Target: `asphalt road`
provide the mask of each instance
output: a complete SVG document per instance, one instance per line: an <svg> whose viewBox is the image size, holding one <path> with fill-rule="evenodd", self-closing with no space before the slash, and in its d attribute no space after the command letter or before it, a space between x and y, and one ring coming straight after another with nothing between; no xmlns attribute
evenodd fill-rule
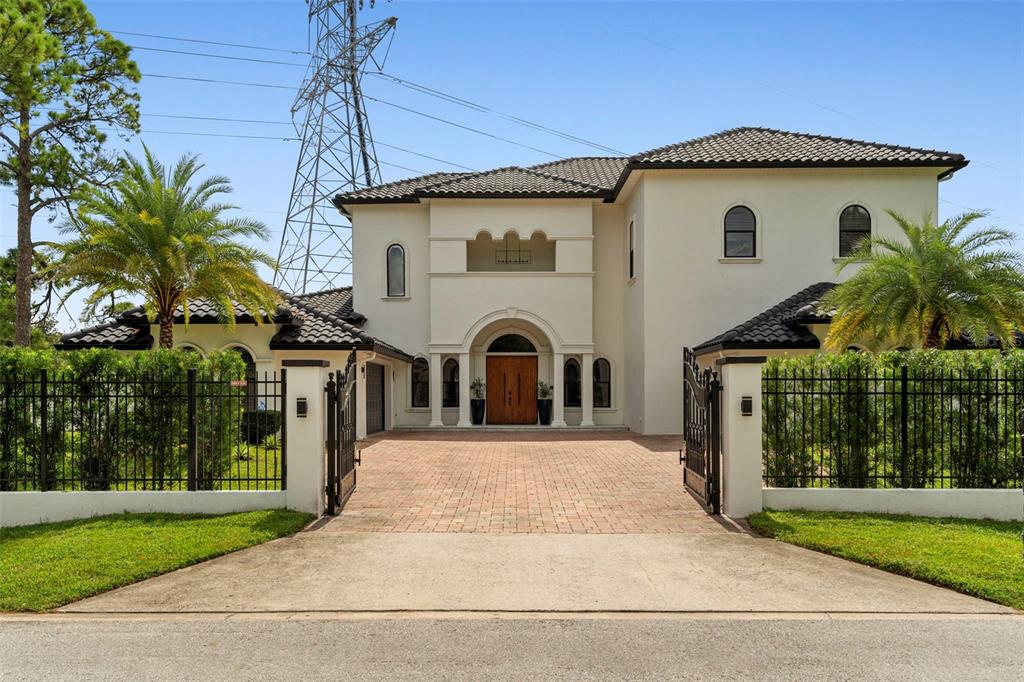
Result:
<svg viewBox="0 0 1024 682"><path fill-rule="evenodd" d="M813 680L883 679L890 680L1024 680L1024 616L829 616L597 615L560 618L549 616L433 616L429 615L337 617L269 615L264 616L208 617L204 616L68 618L62 616L0 620L0 677L4 680L265 680L269 679L336 680L672 679Z"/></svg>

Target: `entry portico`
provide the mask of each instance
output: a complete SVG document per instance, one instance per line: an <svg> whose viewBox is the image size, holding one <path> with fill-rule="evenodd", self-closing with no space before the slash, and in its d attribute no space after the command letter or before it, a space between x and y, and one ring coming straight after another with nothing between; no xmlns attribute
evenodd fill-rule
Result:
<svg viewBox="0 0 1024 682"><path fill-rule="evenodd" d="M433 338L441 340L430 344L431 427L445 425L443 410L444 365L453 359L458 362L458 427L470 427L470 386L475 378L483 379L487 387L487 424L534 424L536 419L535 399L537 384L542 381L551 385L553 406L552 427L565 427L567 423L565 413L566 393L564 365L568 359L576 358L581 371L579 390L580 416L578 426L594 427L592 372L594 353L592 342L565 343L556 325L532 311L509 307L489 312L471 324L457 343L450 343L451 329L432 329ZM501 410L508 399L513 413Z"/></svg>

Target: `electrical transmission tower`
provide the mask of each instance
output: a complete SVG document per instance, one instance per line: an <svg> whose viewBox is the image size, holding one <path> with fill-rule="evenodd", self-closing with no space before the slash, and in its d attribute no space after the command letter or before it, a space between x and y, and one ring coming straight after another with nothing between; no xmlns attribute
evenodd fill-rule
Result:
<svg viewBox="0 0 1024 682"><path fill-rule="evenodd" d="M371 59L379 70L384 63L376 61L372 54L398 23L395 17L361 27L357 25L357 9L363 4L363 0L307 0L312 43L309 69L292 107L292 118L301 143L284 230L281 238L274 284L294 294L343 284L351 275L351 225L346 222L331 202L333 195L380 183L380 174L360 87L363 66Z"/></svg>

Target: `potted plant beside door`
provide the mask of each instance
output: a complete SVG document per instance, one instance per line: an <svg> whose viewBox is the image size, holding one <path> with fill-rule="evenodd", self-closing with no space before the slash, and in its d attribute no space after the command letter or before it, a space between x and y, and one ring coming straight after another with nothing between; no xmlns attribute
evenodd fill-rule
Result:
<svg viewBox="0 0 1024 682"><path fill-rule="evenodd" d="M471 421L473 425L482 425L484 420L485 410L485 405L486 387L485 382L478 377L473 380L470 387L472 397L470 402L471 406Z"/></svg>
<svg viewBox="0 0 1024 682"><path fill-rule="evenodd" d="M551 397L553 390L551 385L543 381L539 381L537 385L537 404L539 421L541 425L550 426L552 417L552 406L553 402Z"/></svg>

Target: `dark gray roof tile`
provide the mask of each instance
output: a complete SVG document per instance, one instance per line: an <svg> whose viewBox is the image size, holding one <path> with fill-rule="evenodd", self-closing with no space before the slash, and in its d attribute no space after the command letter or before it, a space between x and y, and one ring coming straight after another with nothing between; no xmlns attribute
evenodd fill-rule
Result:
<svg viewBox="0 0 1024 682"><path fill-rule="evenodd" d="M878 165L958 166L966 161L962 155L947 152L848 139L754 127L741 127L694 139L653 149L633 156L629 161L634 164L706 167L711 166L776 166L796 165L805 166Z"/></svg>
<svg viewBox="0 0 1024 682"><path fill-rule="evenodd" d="M836 285L830 282L819 282L800 291L752 318L696 346L694 350L698 355L719 350L741 348L785 349L790 348L819 348L818 338L804 326L810 315L817 315L817 306L822 296Z"/></svg>
<svg viewBox="0 0 1024 682"><path fill-rule="evenodd" d="M54 347L65 350L104 347L122 350L146 350L152 348L154 340L148 327L141 327L124 325L116 321L107 323L83 329L63 336Z"/></svg>
<svg viewBox="0 0 1024 682"><path fill-rule="evenodd" d="M599 196L605 191L601 187L540 171L511 166L483 172L463 175L457 178L418 189L413 193L417 196L430 197L497 196Z"/></svg>

